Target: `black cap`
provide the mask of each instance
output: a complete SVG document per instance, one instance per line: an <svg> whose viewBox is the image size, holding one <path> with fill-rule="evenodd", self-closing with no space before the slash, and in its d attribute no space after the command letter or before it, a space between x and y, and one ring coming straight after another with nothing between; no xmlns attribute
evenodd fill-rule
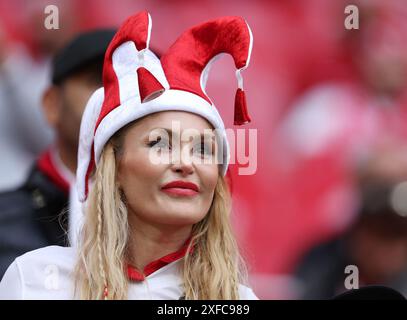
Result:
<svg viewBox="0 0 407 320"><path fill-rule="evenodd" d="M399 292L392 288L384 286L378 285L369 285L359 288L361 289L352 289L335 296L330 300L406 300L406 298Z"/></svg>
<svg viewBox="0 0 407 320"><path fill-rule="evenodd" d="M58 52L54 58L52 64L52 83L56 84L60 83L67 77L88 63L97 59L104 57L107 48L109 44L116 32L114 29L99 29L92 31L82 33L77 36Z"/></svg>

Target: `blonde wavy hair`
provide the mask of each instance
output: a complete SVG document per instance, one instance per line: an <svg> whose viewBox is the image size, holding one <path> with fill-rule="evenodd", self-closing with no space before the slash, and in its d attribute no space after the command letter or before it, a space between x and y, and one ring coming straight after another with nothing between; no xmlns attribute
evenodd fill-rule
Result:
<svg viewBox="0 0 407 320"><path fill-rule="evenodd" d="M125 264L128 240L131 232L128 222L127 209L116 181L117 158L122 150L122 130L106 144L94 176L94 183L89 195L85 221L82 231L79 249L79 257L74 271L75 287L75 297L82 299L127 299L129 280L127 276ZM194 251L187 250L181 270L185 295L185 299L223 299L230 300L239 299L239 285L246 283L247 276L246 268L241 256L232 230L230 218L231 206L231 198L228 185L223 176L219 175L211 207L203 220L193 225L190 246L194 243Z"/></svg>

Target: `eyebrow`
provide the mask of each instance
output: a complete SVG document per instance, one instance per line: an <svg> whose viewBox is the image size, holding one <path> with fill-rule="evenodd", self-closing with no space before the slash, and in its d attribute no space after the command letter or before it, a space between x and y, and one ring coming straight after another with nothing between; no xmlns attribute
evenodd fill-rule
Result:
<svg viewBox="0 0 407 320"><path fill-rule="evenodd" d="M168 128L161 127L157 127L152 129L151 129L149 134L148 135L153 131L156 130L162 130L166 131L170 138L174 137L173 136L173 132L172 129ZM207 137L210 138L212 139L210 140L215 140L215 136L212 132L211 134L205 133L200 133L200 137L203 138ZM212 130L211 128L210 130Z"/></svg>

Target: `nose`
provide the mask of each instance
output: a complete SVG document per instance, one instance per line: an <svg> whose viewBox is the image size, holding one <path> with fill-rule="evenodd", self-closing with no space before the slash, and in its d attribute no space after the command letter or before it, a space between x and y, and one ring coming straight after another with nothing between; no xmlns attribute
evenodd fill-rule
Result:
<svg viewBox="0 0 407 320"><path fill-rule="evenodd" d="M175 152L172 154L172 158L171 169L175 172L184 176L194 173L194 168L191 156L190 155L187 148L183 147L182 151Z"/></svg>

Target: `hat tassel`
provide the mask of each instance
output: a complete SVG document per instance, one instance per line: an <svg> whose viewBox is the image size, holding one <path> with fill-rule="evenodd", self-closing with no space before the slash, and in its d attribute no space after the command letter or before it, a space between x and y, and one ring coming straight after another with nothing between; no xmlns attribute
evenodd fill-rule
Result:
<svg viewBox="0 0 407 320"><path fill-rule="evenodd" d="M243 89L243 79L240 73L242 69L238 69L236 72L236 76L238 81L238 88L236 92L235 99L234 121L234 125L242 125L251 122L251 119L248 113L247 106L246 97L245 93Z"/></svg>
<svg viewBox="0 0 407 320"><path fill-rule="evenodd" d="M143 67L139 67L137 70L137 73L139 81L139 89L141 102L145 102L153 99L159 95L164 91L164 87L161 84L147 69Z"/></svg>

